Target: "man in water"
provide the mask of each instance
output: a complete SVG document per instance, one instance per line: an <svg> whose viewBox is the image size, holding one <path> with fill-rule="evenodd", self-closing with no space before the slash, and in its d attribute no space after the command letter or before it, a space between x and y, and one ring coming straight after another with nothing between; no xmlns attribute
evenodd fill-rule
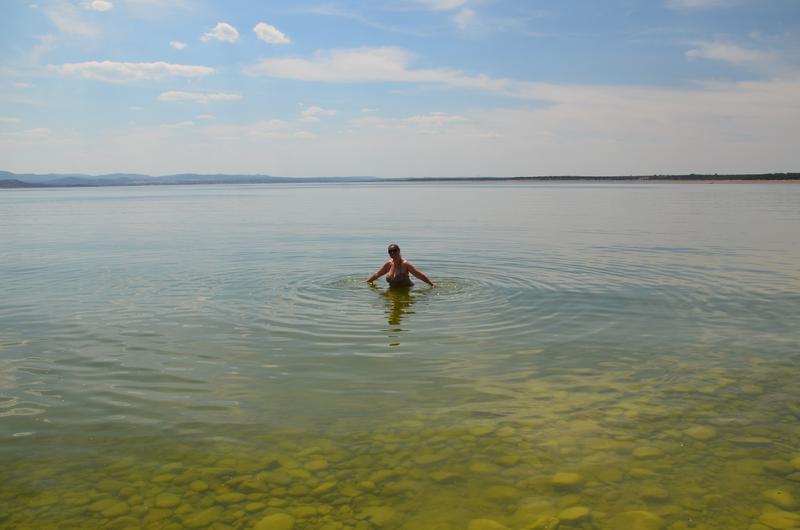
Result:
<svg viewBox="0 0 800 530"><path fill-rule="evenodd" d="M387 281L392 288L397 287L412 287L414 283L410 280L409 273L431 286L435 287L434 283L430 281L426 275L417 269L408 261L402 258L399 246L393 243L388 246L388 252L390 259L385 262L382 267L367 279L365 283L371 283L376 279L386 274Z"/></svg>

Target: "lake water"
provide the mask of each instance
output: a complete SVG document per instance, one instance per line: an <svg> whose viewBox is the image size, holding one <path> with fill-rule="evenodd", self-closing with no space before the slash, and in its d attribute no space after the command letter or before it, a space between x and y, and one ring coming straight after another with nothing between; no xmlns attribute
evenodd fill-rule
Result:
<svg viewBox="0 0 800 530"><path fill-rule="evenodd" d="M8 528L401 529L800 529L800 184L405 184L253 185L17 190L0 192L0 527ZM438 285L396 292L359 283L382 264L391 241Z"/></svg>

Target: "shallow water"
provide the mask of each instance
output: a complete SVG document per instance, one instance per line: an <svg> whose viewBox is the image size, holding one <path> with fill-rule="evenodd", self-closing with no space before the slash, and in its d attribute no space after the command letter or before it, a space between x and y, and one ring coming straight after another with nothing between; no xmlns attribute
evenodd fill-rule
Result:
<svg viewBox="0 0 800 530"><path fill-rule="evenodd" d="M369 185L233 186L20 190L0 193L0 479L0 526L7 528L241 528L418 529L579 528L585 529L800 528L800 307L800 186L783 184L567 185ZM439 285L396 292L359 282L382 264L390 241Z"/></svg>

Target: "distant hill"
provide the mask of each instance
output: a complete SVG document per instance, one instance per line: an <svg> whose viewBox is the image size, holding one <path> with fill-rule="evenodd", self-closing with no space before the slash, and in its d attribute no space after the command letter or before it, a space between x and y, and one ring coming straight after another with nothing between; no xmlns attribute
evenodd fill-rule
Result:
<svg viewBox="0 0 800 530"><path fill-rule="evenodd" d="M16 179L0 179L0 188L21 188L40 187L40 185L26 182Z"/></svg>
<svg viewBox="0 0 800 530"><path fill-rule="evenodd" d="M729 175L707 174L618 176L529 176L507 177L428 177L402 178L354 177L279 177L267 175L207 174L175 174L156 177L142 174L120 173L97 175L73 174L18 174L0 170L0 188L128 186L160 185L221 184L293 183L404 182L490 182L513 181L552 182L590 181L595 182L650 182L687 181L800 181L800 173L774 173Z"/></svg>
<svg viewBox="0 0 800 530"><path fill-rule="evenodd" d="M290 183L313 182L363 182L379 180L373 177L310 177L302 178L278 177L267 175L206 174L177 174L155 177L143 174L118 173L99 175L71 174L17 174L5 171L0 171L0 181L13 180L26 184L34 184L52 187L81 186L117 186L150 185L209 184L256 183Z"/></svg>

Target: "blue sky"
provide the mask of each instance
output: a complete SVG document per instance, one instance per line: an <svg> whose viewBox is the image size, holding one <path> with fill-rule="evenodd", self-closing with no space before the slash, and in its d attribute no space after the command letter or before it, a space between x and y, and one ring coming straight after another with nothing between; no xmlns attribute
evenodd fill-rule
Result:
<svg viewBox="0 0 800 530"><path fill-rule="evenodd" d="M0 169L22 172L141 172L156 175L183 172L257 173L278 175L475 176L800 171L800 3L796 0L617 0L597 1L411 0L383 1L31 0L6 0L0 10Z"/></svg>

